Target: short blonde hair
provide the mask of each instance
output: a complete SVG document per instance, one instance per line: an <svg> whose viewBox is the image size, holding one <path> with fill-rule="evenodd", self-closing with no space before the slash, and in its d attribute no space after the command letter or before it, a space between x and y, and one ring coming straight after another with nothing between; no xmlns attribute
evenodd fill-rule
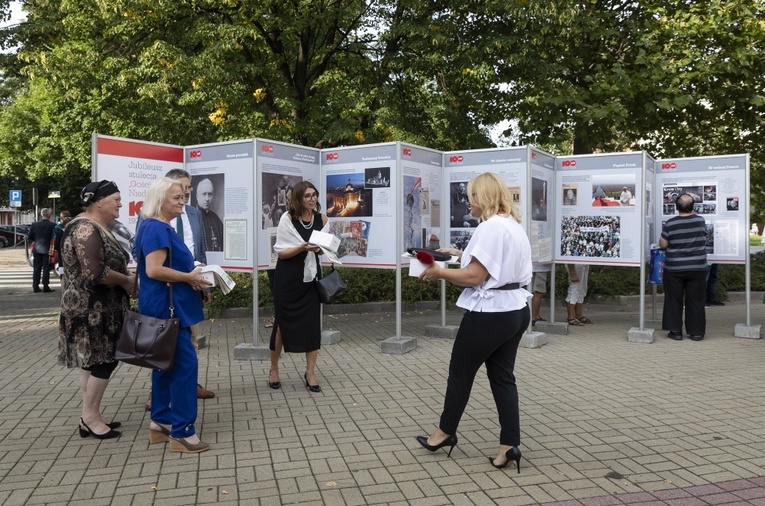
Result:
<svg viewBox="0 0 765 506"><path fill-rule="evenodd" d="M168 193L173 185L180 187L183 193L183 188L177 180L167 177L163 177L154 181L149 188L145 199L141 209L141 214L143 219L159 217L159 213Z"/></svg>
<svg viewBox="0 0 765 506"><path fill-rule="evenodd" d="M480 206L482 212L480 220L484 221L495 215L512 216L519 224L521 220L520 212L516 207L512 205L509 191L506 184L502 181L500 177L493 173L489 172L480 175L469 182L467 188L470 202Z"/></svg>

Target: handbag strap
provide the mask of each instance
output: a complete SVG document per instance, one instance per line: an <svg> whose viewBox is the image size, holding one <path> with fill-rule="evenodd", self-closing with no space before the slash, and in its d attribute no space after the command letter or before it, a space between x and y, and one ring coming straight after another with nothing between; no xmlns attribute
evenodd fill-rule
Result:
<svg viewBox="0 0 765 506"><path fill-rule="evenodd" d="M174 318L173 291L173 282L168 282L167 284L169 288L169 302L170 318ZM169 245L169 253L168 257L169 263L169 268L173 269L172 268L172 238L170 238ZM142 250L139 245L138 252L139 250L139 257L136 261L137 265L137 274L140 269L140 261L143 256ZM138 274L135 276L133 293L137 293Z"/></svg>

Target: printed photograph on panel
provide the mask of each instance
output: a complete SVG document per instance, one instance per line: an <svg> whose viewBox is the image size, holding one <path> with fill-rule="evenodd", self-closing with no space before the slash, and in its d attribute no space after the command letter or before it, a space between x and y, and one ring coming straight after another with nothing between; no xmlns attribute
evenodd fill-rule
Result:
<svg viewBox="0 0 765 506"><path fill-rule="evenodd" d="M592 176L592 186L593 190L592 201L592 206L596 207L613 206L635 206L635 182L636 178L635 174L598 174Z"/></svg>
<svg viewBox="0 0 765 506"><path fill-rule="evenodd" d="M328 217L373 216L373 189L365 189L364 173L352 173L350 174L335 174L326 176L326 186L327 190L326 201L326 213Z"/></svg>
<svg viewBox="0 0 765 506"><path fill-rule="evenodd" d="M468 228L477 227L478 223L477 219L471 215L471 208L467 192L467 182L452 182L450 185L450 222L452 228Z"/></svg>
<svg viewBox="0 0 765 506"><path fill-rule="evenodd" d="M380 167L378 168L369 168L364 170L364 188L386 188L390 187L390 167Z"/></svg>
<svg viewBox="0 0 765 506"><path fill-rule="evenodd" d="M694 203L694 211L698 214L708 215L709 214L716 214L717 210L716 204L712 203Z"/></svg>
<svg viewBox="0 0 765 506"><path fill-rule="evenodd" d="M420 210L420 190L422 186L422 178L405 174L403 184L404 208L404 220L403 224L404 236L403 241L405 250L409 248L417 248L422 247L422 222Z"/></svg>
<svg viewBox="0 0 765 506"><path fill-rule="evenodd" d="M547 221L547 182L544 180L532 177L532 183L531 196L532 202L531 219L534 221Z"/></svg>
<svg viewBox="0 0 765 506"><path fill-rule="evenodd" d="M562 204L565 206L573 206L577 205L578 199L578 184L564 184L562 190Z"/></svg>
<svg viewBox="0 0 765 506"><path fill-rule="evenodd" d="M284 213L288 211L288 204L292 194L292 188L303 179L301 176L271 173L262 173L261 193L262 203L262 229L278 226L279 221Z"/></svg>
<svg viewBox="0 0 765 506"><path fill-rule="evenodd" d="M729 211L739 211L739 198L737 197L730 197L726 199L726 210Z"/></svg>
<svg viewBox="0 0 765 506"><path fill-rule="evenodd" d="M704 188L703 199L705 202L710 201L717 201L717 185L705 185Z"/></svg>
<svg viewBox="0 0 765 506"><path fill-rule="evenodd" d="M564 216L561 223L561 255L577 257L603 257L616 258L620 257L620 216Z"/></svg>
<svg viewBox="0 0 765 506"><path fill-rule="evenodd" d="M703 201L703 185L664 185L662 189L665 203L670 203L674 204L677 198L678 197L683 194L687 194L692 197L695 203L699 203Z"/></svg>
<svg viewBox="0 0 765 506"><path fill-rule="evenodd" d="M210 174L199 176L192 176L191 205L195 206L201 213L206 240L206 251L223 251L224 239L223 223L221 217L225 215L225 204L224 200L225 190L225 179L223 174Z"/></svg>
<svg viewBox="0 0 765 506"><path fill-rule="evenodd" d="M452 230L450 233L450 243L449 247L458 249L463 251L467 246L469 241L472 236L473 232L472 230L465 231L463 230Z"/></svg>

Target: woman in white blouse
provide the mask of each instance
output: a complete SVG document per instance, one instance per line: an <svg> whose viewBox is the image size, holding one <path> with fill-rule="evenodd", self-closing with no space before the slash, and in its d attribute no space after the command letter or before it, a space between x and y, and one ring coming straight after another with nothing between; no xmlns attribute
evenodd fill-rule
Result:
<svg viewBox="0 0 765 506"><path fill-rule="evenodd" d="M453 346L444 405L438 428L428 437L419 435L416 440L431 452L443 447L450 447L449 454L457 443L456 431L461 417L467 404L476 373L484 362L497 409L501 428L498 454L494 457L488 457L494 467L503 468L513 459L520 473L520 425L518 395L513 371L519 342L530 321L530 313L527 303L532 294L520 287L528 285L532 276L531 246L505 184L495 173L484 173L471 181L468 186L472 215L480 221L464 252L449 248L439 250L460 257L461 269L440 268L435 263L423 271L419 278L432 281L441 279L465 287L456 304L466 310Z"/></svg>

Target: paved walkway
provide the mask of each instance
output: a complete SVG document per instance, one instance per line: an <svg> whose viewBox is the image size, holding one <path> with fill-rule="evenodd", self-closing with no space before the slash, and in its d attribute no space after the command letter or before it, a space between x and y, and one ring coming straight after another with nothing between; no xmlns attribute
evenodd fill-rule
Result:
<svg viewBox="0 0 765 506"><path fill-rule="evenodd" d="M174 454L163 444L149 446L146 432L149 420L143 408L150 386L148 371L125 365L117 369L103 403L107 418L123 422L119 440L80 439L76 429L80 408L77 373L55 363L58 293L33 295L28 288L7 287L0 296L0 504L211 504L486 504L523 505L560 501L564 504L765 504L765 444L764 341L732 338L734 324L744 322L742 303L709 309L707 340L674 342L662 336L653 344L628 344L626 331L637 324L637 308L588 304L585 312L597 323L572 329L569 335L548 335L549 343L538 349L520 349L517 366L523 434L521 471L493 469L484 456L496 452L498 424L484 369L480 372L458 434L460 442L449 459L443 450L432 454L419 447L413 437L431 431L438 420L452 341L424 336L424 325L440 322L437 311L405 313L402 334L418 336L418 349L405 355L381 355L380 341L394 335L395 318L393 314L327 315L325 327L341 331L343 342L322 348L317 376L324 392L312 395L303 385L304 356L285 355L281 371L282 390L271 390L266 383L269 363L232 361L233 347L252 340L251 319L214 320L201 325L210 345L200 355L200 380L218 396L199 404L198 430L214 449L199 455ZM447 323L457 324L461 315L450 311ZM756 304L754 323L760 323L761 306ZM258 331L264 340L270 330L260 324Z"/></svg>

